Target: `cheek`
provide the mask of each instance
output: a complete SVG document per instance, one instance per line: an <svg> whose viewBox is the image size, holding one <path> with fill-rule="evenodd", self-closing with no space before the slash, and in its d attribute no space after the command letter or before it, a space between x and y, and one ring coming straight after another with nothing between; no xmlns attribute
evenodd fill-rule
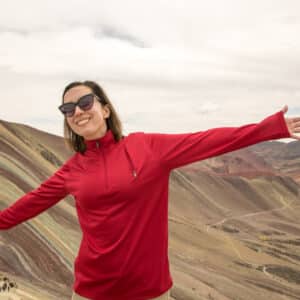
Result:
<svg viewBox="0 0 300 300"><path fill-rule="evenodd" d="M96 112L92 115L92 119L93 123L98 123L104 120L104 119L103 115L99 112L98 111Z"/></svg>
<svg viewBox="0 0 300 300"><path fill-rule="evenodd" d="M73 130L76 126L77 125L72 122L72 120L68 119L67 119L67 123Z"/></svg>
<svg viewBox="0 0 300 300"><path fill-rule="evenodd" d="M71 119L68 120L67 118L67 123L72 130L73 131L76 133L79 133L81 130L81 128L75 124L73 120Z"/></svg>

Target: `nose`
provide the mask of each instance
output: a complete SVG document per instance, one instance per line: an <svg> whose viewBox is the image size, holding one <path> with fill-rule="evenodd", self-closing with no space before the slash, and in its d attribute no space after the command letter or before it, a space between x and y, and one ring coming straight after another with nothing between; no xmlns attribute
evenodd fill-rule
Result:
<svg viewBox="0 0 300 300"><path fill-rule="evenodd" d="M77 104L75 107L74 115L72 116L75 116L82 113L83 112L85 112L81 109L80 108Z"/></svg>

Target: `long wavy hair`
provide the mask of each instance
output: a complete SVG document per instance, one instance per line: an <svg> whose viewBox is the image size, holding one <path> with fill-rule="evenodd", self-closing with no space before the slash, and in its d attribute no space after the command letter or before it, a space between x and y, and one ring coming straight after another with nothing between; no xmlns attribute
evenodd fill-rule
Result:
<svg viewBox="0 0 300 300"><path fill-rule="evenodd" d="M62 95L62 103L63 105L65 95L67 91L74 87L83 85L89 87L95 95L99 97L100 101L99 101L102 106L107 105L110 111L110 116L105 120L107 125L107 129L110 129L112 132L116 141L118 141L123 138L122 128L122 124L118 115L107 95L101 86L95 82L86 80L87 81L75 81L68 84L65 88ZM84 142L84 138L73 131L69 125L65 116L64 121L64 140L67 147L71 150L77 152L84 153L86 150L86 146Z"/></svg>

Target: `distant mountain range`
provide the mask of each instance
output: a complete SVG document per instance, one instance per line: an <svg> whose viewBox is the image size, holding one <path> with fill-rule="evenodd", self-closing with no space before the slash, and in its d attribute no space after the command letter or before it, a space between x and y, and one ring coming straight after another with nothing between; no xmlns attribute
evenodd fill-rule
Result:
<svg viewBox="0 0 300 300"><path fill-rule="evenodd" d="M174 284L171 291L171 299L181 300L202 299L216 300L243 299L267 300L300 299L300 199L299 195L300 175L300 142L294 141L286 144L277 140L265 142L181 167L172 171L169 186L170 190L169 213L169 256ZM63 200L40 215L9 230L0 231L0 299L5 276L12 282L16 283L17 287L12 286L10 294L12 299L71 299L73 278L73 263L78 250L81 237L73 196L69 195ZM45 180L73 153L65 147L63 138L25 125L0 120L0 210L4 209Z"/></svg>

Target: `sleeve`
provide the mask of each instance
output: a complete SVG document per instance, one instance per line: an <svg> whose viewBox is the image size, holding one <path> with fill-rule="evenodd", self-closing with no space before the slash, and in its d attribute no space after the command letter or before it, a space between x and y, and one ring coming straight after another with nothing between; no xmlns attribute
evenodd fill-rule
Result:
<svg viewBox="0 0 300 300"><path fill-rule="evenodd" d="M29 192L21 197L17 200L10 206L0 212L0 230L9 229L39 214L44 211L58 202L63 198L67 196L68 192L65 185L65 177L69 170L69 166L65 163L51 176L46 180L40 184L37 188Z"/></svg>
<svg viewBox="0 0 300 300"><path fill-rule="evenodd" d="M143 133L152 154L163 165L170 169L177 168L187 164L219 155L264 141L273 139L286 138L291 136L287 127L283 112L281 111L267 117L258 123L249 124L238 127L224 127L214 128L198 132L174 134L156 133Z"/></svg>

